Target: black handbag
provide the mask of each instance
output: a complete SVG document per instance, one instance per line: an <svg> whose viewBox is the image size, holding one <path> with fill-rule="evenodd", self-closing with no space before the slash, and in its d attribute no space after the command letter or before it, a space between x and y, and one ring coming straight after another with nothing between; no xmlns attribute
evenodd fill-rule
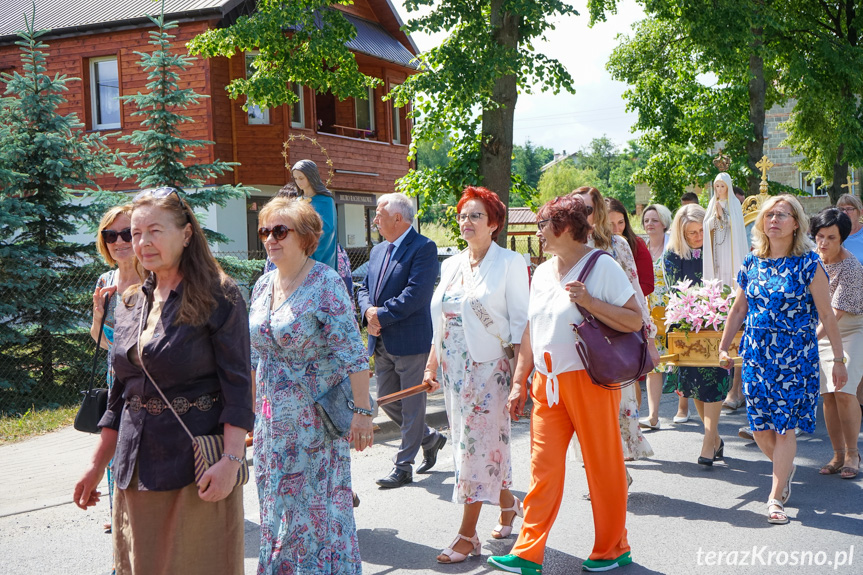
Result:
<svg viewBox="0 0 863 575"><path fill-rule="evenodd" d="M112 295L108 294L105 298L104 307L105 312L100 325L96 348L94 353L89 390L81 392L84 397L73 424L75 429L82 432L98 434L102 431L98 424L107 409L107 403L109 390L105 388L94 388L93 384L95 380L96 369L107 311Z"/></svg>
<svg viewBox="0 0 863 575"><path fill-rule="evenodd" d="M637 332L620 332L606 325L582 307L576 304L584 319L579 325L572 325L576 336L576 350L592 382L596 385L609 390L623 389L656 367L649 351L650 340L644 325ZM599 257L610 254L601 250L597 250L591 253L576 281L584 283Z"/></svg>

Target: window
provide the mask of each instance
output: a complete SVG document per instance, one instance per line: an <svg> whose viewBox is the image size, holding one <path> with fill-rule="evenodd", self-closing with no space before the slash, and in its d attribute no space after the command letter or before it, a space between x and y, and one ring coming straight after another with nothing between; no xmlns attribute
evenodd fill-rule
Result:
<svg viewBox="0 0 863 575"><path fill-rule="evenodd" d="M90 83L92 114L92 128L95 130L121 128L121 123L119 92L119 83L118 64L116 55L108 57L94 58L90 60Z"/></svg>
<svg viewBox="0 0 863 575"><path fill-rule="evenodd" d="M262 125L270 124L270 118L269 109L263 109L249 100L248 103L248 123ZM255 72L253 65L254 60L257 56L257 53L245 53L246 75L246 79L250 78Z"/></svg>
<svg viewBox="0 0 863 575"><path fill-rule="evenodd" d="M291 106L291 125L295 128L305 128L304 99L304 91L302 85L296 83L292 83L291 88L294 93L298 97L298 101Z"/></svg>
<svg viewBox="0 0 863 575"><path fill-rule="evenodd" d="M401 129L400 119L401 113L401 109L393 105L392 108L392 139L393 143L398 144L402 144Z"/></svg>
<svg viewBox="0 0 863 575"><path fill-rule="evenodd" d="M366 130L373 133L375 129L374 114L374 96L373 88L368 88L368 97L361 99L359 98L355 99L356 121L356 128L360 130Z"/></svg>
<svg viewBox="0 0 863 575"><path fill-rule="evenodd" d="M813 176L809 171L800 171L800 189L812 196L822 196L827 194L826 189L822 187L823 183L823 179L819 176Z"/></svg>

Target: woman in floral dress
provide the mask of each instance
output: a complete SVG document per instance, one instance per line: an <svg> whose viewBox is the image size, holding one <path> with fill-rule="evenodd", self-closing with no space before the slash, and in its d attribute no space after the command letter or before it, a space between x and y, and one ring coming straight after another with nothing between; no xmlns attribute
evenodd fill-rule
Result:
<svg viewBox="0 0 863 575"><path fill-rule="evenodd" d="M796 451L796 427L807 433L814 433L819 390L819 348L816 331L820 317L833 353L832 385L838 389L847 383L844 348L836 318L831 308L828 276L807 235L808 218L795 196L781 195L769 198L762 205L752 230L753 251L745 258L737 279L738 287L719 348L720 361L728 362L728 350L735 333L746 323L740 349L743 360L743 390L746 398L748 419L755 441L763 453L772 461L773 473L771 489L768 499L768 523L785 524L790 521L784 507L790 498Z"/></svg>
<svg viewBox="0 0 863 575"><path fill-rule="evenodd" d="M433 342L424 376L435 390L439 385L436 380L439 363L442 368L444 394L452 438L456 477L452 500L464 506L458 537L437 558L442 563L462 562L470 552L477 556L481 549L476 527L483 502L500 506L500 518L491 536L498 539L510 536L516 516L522 516L522 503L511 493L510 416L507 404L513 371L507 351L513 352L513 364L527 323L529 292L527 265L522 255L499 247L495 241L503 225L506 212L504 205L495 193L480 187L467 187L457 205L459 226L468 248L445 261L441 273L441 280L432 298L431 307L434 331Z"/></svg>
<svg viewBox="0 0 863 575"><path fill-rule="evenodd" d="M359 451L370 445L373 441L368 383L368 362L344 283L331 267L310 259L322 230L321 220L310 203L274 197L261 212L259 234L276 269L261 277L254 288L250 313L252 364L256 374L255 472L261 509L261 544L258 574L305 573L361 574L361 563L353 514L349 443L351 438ZM349 376L356 407L349 438L329 439L314 406L315 400L342 381Z"/></svg>
<svg viewBox="0 0 863 575"><path fill-rule="evenodd" d="M701 465L712 466L714 461L722 459L724 455L724 442L719 436L718 423L722 407L722 402L731 386L728 370L723 368L678 367L677 376L677 393L683 397L693 399L699 415L704 423L705 433L700 456L697 461ZM704 234L703 225L705 209L696 204L691 204L682 207L677 213L671 227L670 238L666 251L663 256L666 284L672 286L687 280L699 285L702 280L702 251Z"/></svg>
<svg viewBox="0 0 863 575"><path fill-rule="evenodd" d="M588 245L609 252L625 272L635 292L644 323L648 328L650 338L656 336L656 328L650 316L646 300L640 286L634 257L626 239L612 234L608 219L607 207L601 194L596 188L584 186L572 192L581 199L589 209L588 221L593 227ZM638 420L639 414L634 384L622 388L619 417L624 459L629 461L651 456L655 453L641 431ZM573 440L574 446L578 440L576 435Z"/></svg>

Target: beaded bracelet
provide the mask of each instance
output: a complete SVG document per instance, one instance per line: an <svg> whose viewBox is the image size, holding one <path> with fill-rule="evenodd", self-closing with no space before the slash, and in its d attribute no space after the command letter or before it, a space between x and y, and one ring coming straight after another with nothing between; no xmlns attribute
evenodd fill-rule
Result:
<svg viewBox="0 0 863 575"><path fill-rule="evenodd" d="M222 453L221 456L223 458L227 458L231 460L232 461L242 464L242 459L238 457L231 454L226 453Z"/></svg>

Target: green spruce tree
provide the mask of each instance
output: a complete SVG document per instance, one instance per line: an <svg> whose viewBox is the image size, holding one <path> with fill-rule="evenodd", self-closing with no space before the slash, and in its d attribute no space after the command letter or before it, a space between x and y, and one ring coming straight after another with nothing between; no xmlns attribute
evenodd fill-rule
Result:
<svg viewBox="0 0 863 575"><path fill-rule="evenodd" d="M74 402L85 378L87 351L93 348L86 328L92 282L84 289L74 289L91 246L67 240L94 216L92 207L81 201L95 185L92 177L106 171L113 159L101 133L85 134L76 114L62 115L59 111L66 101L64 95L72 78L47 75L46 46L39 38L44 32L35 30L35 10L32 19L25 18L26 30L20 33L22 73L2 74L6 94L0 105L0 288L0 412L17 412L38 404Z"/></svg>
<svg viewBox="0 0 863 575"><path fill-rule="evenodd" d="M138 109L130 115L142 117L142 128L119 139L138 148L135 152L123 154L126 164L115 168L116 175L124 179L134 179L141 188L171 186L184 190L184 198L193 209L202 210L215 204L224 207L229 198L246 197L251 189L243 186L225 185L207 186L208 182L228 171L236 164L218 160L208 163L196 163L196 151L214 145L213 141L185 139L180 127L193 119L182 112L208 95L197 94L192 88L180 88L179 83L182 73L191 66L195 58L171 51L171 39L175 37L167 32L177 26L176 22L164 23L164 5L162 13L158 18L150 17L159 30L150 32L150 44L157 48L151 53L135 52L142 58L139 63L148 74L147 92L122 97L121 100L134 104ZM229 241L225 236L205 228L209 241L223 243Z"/></svg>

